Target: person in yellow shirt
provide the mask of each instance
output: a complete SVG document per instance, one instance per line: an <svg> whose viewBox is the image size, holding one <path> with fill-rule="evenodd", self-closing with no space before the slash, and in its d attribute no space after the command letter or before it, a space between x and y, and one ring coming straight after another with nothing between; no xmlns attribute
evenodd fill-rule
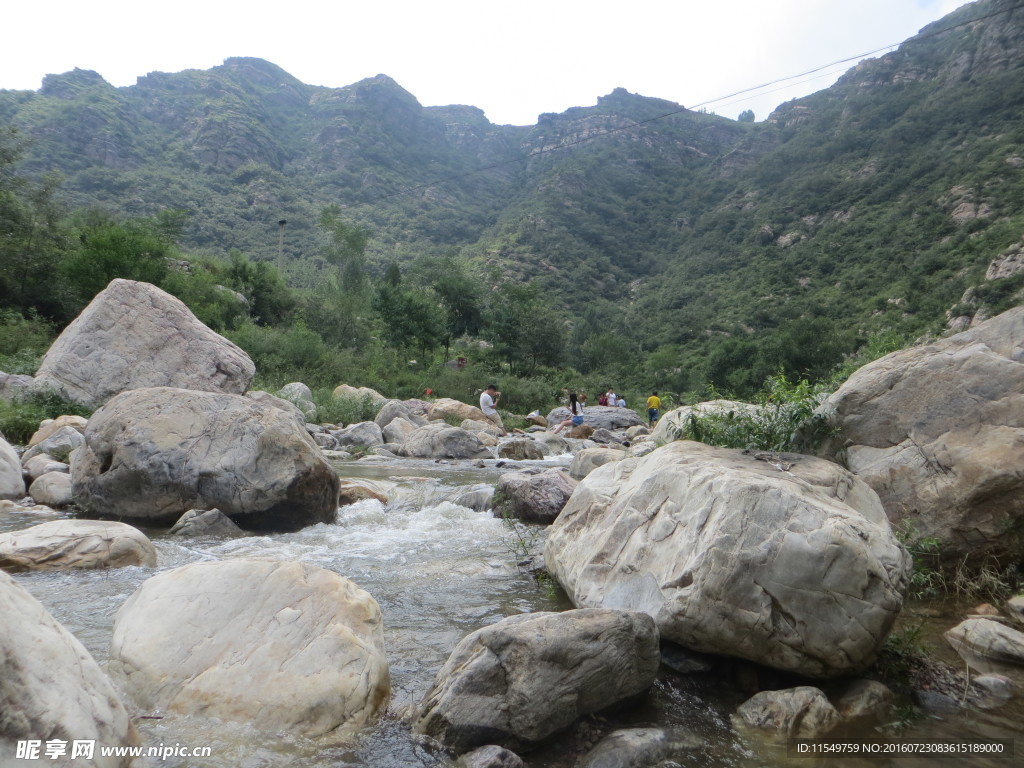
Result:
<svg viewBox="0 0 1024 768"><path fill-rule="evenodd" d="M656 390L654 391L650 397L646 400L649 425L651 429L657 421L660 415L661 401Z"/></svg>

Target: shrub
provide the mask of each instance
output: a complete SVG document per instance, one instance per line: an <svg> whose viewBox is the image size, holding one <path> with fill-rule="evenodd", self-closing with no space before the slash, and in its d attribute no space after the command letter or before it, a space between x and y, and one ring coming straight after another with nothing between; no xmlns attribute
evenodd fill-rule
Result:
<svg viewBox="0 0 1024 768"><path fill-rule="evenodd" d="M314 402L317 406L317 419L322 423L336 424L340 426L344 426L374 420L380 408L371 394L356 397L350 396L332 396L332 390L320 388L313 390L313 396Z"/></svg>
<svg viewBox="0 0 1024 768"><path fill-rule="evenodd" d="M693 440L722 447L770 451L786 451L810 453L833 432L819 406L829 392L822 385L812 385L805 380L791 382L781 373L767 379L764 387L749 407L725 411L692 411L679 427L672 428L674 438ZM709 393L709 399L719 399L723 396L712 389Z"/></svg>

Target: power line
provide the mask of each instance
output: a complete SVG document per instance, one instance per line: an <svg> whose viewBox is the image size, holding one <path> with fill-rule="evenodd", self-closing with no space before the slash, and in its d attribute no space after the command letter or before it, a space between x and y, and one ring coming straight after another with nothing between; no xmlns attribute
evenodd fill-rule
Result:
<svg viewBox="0 0 1024 768"><path fill-rule="evenodd" d="M491 170L520 163L552 152L559 151L591 141L685 113L738 96L818 73L831 67L863 59L885 51L889 51L906 43L916 43L1005 13L1009 13L1024 7L1024 0L1017 0L1012 5L924 34L919 34L903 42L886 45L870 51L830 62L800 73L780 78L736 91L714 99L708 100L639 121L632 121L627 125L596 132L569 142L562 143L557 146L539 149L511 159L496 162L476 169L407 188L397 192L382 195L376 200L386 200L473 176Z"/></svg>

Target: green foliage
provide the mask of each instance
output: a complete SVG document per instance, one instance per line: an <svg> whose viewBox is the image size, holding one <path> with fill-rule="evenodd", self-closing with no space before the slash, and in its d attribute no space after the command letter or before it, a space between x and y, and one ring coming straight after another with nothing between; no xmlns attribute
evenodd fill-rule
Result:
<svg viewBox="0 0 1024 768"><path fill-rule="evenodd" d="M46 352L56 335L53 324L30 311L26 317L11 309L0 309L0 371L12 374L33 375Z"/></svg>
<svg viewBox="0 0 1024 768"><path fill-rule="evenodd" d="M737 121L743 123L753 123L755 120L755 114L753 110L747 109L740 112L738 116Z"/></svg>
<svg viewBox="0 0 1024 768"><path fill-rule="evenodd" d="M67 400L55 392L39 392L22 399L11 401L0 399L0 431L9 442L22 445L26 444L43 420L56 418L61 415L76 415L88 418L92 413L92 409Z"/></svg>
<svg viewBox="0 0 1024 768"><path fill-rule="evenodd" d="M782 373L768 378L754 403L733 409L726 410L694 409L678 427L672 429L675 439L687 439L724 447L766 451L781 451L810 453L833 431L819 407L829 392L819 386L812 385L806 380L791 383ZM721 399L720 395L712 389L707 399Z"/></svg>
<svg viewBox="0 0 1024 768"><path fill-rule="evenodd" d="M313 390L313 398L318 410L318 422L327 423L343 426L374 420L379 408L372 395L368 394L358 397L340 395L335 397L330 388L318 388Z"/></svg>
<svg viewBox="0 0 1024 768"><path fill-rule="evenodd" d="M82 303L86 303L117 277L160 285L168 273L167 257L171 255L171 245L145 224L137 222L118 223L103 215L89 217L78 229L79 247L61 261L60 270Z"/></svg>

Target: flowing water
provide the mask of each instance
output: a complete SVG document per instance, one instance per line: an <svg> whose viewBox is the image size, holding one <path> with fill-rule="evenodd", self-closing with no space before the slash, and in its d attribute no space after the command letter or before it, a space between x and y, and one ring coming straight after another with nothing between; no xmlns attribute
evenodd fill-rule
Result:
<svg viewBox="0 0 1024 768"><path fill-rule="evenodd" d="M147 745L211 747L211 758L154 760L151 765L212 768L343 767L387 768L448 765L447 757L412 738L402 716L425 692L456 643L469 632L513 614L570 608L563 594L542 585L516 565L521 541L504 521L452 502L477 484L493 484L505 467L406 461L396 464L365 461L337 465L344 477L398 482L388 504L367 500L341 508L337 524L321 524L293 533L227 539L167 537L162 530L147 530L158 548L159 567L92 571L20 574L15 577L103 663L107 659L114 614L139 585L154 573L196 561L241 558L270 558L312 563L348 577L378 600L383 614L393 694L387 715L355 744L337 745L326 739L306 739L256 732L250 726L145 712L136 722ZM571 766L577 757L612 727L680 726L701 744L675 759L685 766L873 766L926 764L918 759L789 758L784 748L737 735L729 725L729 715L750 692L751 666L740 664L726 674L682 675L665 669L647 699L615 714L592 718L529 757L529 765L544 768ZM917 718L892 738L915 740L986 738L1010 739L1021 733L1024 710L1018 701L995 711ZM942 765L1001 766L1024 765L1024 739L1017 758L943 759ZM18 515L0 519L0 531L25 527L44 520ZM544 529L519 529L540 548ZM937 619L927 630L933 635L957 622ZM877 731L850 732L850 738L879 738ZM528 465L565 465L566 457ZM795 683L779 681L778 688Z"/></svg>

